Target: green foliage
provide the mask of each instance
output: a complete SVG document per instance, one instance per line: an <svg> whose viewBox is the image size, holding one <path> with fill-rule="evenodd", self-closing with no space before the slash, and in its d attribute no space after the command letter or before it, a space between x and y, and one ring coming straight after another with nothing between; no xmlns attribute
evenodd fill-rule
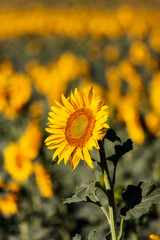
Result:
<svg viewBox="0 0 160 240"><path fill-rule="evenodd" d="M95 236L96 231L94 230L93 230L89 233L88 238L88 240L95 240L96 239Z"/></svg>
<svg viewBox="0 0 160 240"><path fill-rule="evenodd" d="M73 240L81 240L81 236L78 234L76 234L73 238Z"/></svg>
<svg viewBox="0 0 160 240"><path fill-rule="evenodd" d="M95 194L97 189L96 182L94 181L87 184L83 184L75 189L74 194L71 198L66 198L63 202L63 203L67 203L67 204L79 202L84 202L88 201L89 202L95 202L93 203L97 202L96 194Z"/></svg>
<svg viewBox="0 0 160 240"><path fill-rule="evenodd" d="M138 186L129 185L126 190L122 195L123 199L127 202L126 206L121 209L121 214L124 219L127 220L134 218L138 218L147 213L149 210L152 204L156 204L159 200L160 202L160 188L156 188L154 184L152 182L146 183L139 182Z"/></svg>
<svg viewBox="0 0 160 240"><path fill-rule="evenodd" d="M94 230L93 230L89 233L88 238L88 240L95 240L95 235L96 231ZM78 234L76 234L73 238L72 240L81 240L81 236Z"/></svg>
<svg viewBox="0 0 160 240"><path fill-rule="evenodd" d="M127 141L122 144L124 145L115 145L114 150L115 148L115 154L107 158L107 160L109 160L113 162L114 164L115 165L116 165L121 157L125 154L133 149L133 145L131 144L133 144L131 139L127 139L129 140L125 140Z"/></svg>
<svg viewBox="0 0 160 240"><path fill-rule="evenodd" d="M111 141L112 142L119 141L121 144L121 140L120 137L118 137L115 131L113 130L115 129L108 129L108 130L104 138L105 138Z"/></svg>

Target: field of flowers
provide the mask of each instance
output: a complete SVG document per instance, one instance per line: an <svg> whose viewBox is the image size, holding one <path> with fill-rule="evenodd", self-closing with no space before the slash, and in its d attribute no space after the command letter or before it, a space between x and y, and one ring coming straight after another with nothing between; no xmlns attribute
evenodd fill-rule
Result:
<svg viewBox="0 0 160 240"><path fill-rule="evenodd" d="M119 5L113 8L97 8L89 6L85 5L53 7L39 5L28 8L18 8L6 7L0 9L0 159L0 240L71 240L76 234L80 234L83 240L87 240L89 232L94 229L96 230L95 240L109 239L104 237L109 232L109 227L106 223L105 217L98 207L88 203L63 204L63 199L71 197L76 186L91 180L95 180L94 169L81 161L73 172L69 163L65 165L62 161L59 165L51 161L55 149L48 150L44 142L49 135L46 130L50 108L55 105L55 100L61 102L61 93L68 97L75 88L89 90L92 86L96 95L100 97L108 107L109 116L107 122L110 128L114 129L123 142L130 137L133 142L133 150L122 157L119 163L114 196L119 209L123 204L121 194L128 184L138 185L139 181L153 181L157 187L160 187L160 52L160 8L135 7ZM124 222L124 240L158 240L160 232L160 201L158 204L151 206L149 213L135 220ZM114 143L105 141L108 156L114 153ZM91 156L96 154L93 149Z"/></svg>

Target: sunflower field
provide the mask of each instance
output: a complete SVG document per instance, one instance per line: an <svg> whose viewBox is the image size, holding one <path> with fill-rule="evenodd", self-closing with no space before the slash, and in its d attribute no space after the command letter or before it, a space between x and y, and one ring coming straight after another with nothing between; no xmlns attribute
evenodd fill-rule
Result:
<svg viewBox="0 0 160 240"><path fill-rule="evenodd" d="M78 1L68 0L50 1L0 0L0 156L0 240L123 240L160 240L160 23L160 0L155 0L140 1L106 0L93 1L89 0ZM106 169L106 161L110 170L108 174L113 175L113 182L114 190L107 188L106 179L102 177L99 168ZM107 213L115 204L117 217L115 224L120 231L119 236L114 236L112 222ZM101 194L97 189L104 190ZM109 197L108 203L105 194ZM101 160L107 156L107 160ZM117 172L115 181L115 169Z"/></svg>

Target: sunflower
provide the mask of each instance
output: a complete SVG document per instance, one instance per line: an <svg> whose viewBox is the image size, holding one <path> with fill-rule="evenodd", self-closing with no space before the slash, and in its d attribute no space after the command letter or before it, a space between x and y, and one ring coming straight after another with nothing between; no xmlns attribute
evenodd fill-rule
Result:
<svg viewBox="0 0 160 240"><path fill-rule="evenodd" d="M25 155L23 150L17 143L11 142L8 147L7 146L4 150L4 166L6 170L15 180L19 181L23 181L27 180L27 179L32 172L32 163L29 157Z"/></svg>
<svg viewBox="0 0 160 240"><path fill-rule="evenodd" d="M98 97L96 97L92 87L89 91L85 89L82 92L76 88L74 94L71 92L70 98L66 98L62 93L62 104L56 101L55 100L56 106L51 106L52 112L48 113L51 117L48 118L49 121L48 126L50 127L45 130L52 134L45 140L45 142L49 149L56 149L53 155L53 161L58 155L58 165L63 158L65 165L69 159L71 163L71 167L73 171L78 164L80 160L84 160L92 169L93 167L91 157L89 153L93 147L99 149L98 140L102 139L106 133L105 129L109 127L106 123L108 117L107 106L104 105L102 100Z"/></svg>
<svg viewBox="0 0 160 240"><path fill-rule="evenodd" d="M150 236L149 234L149 239L154 240L160 240L160 235L151 234Z"/></svg>
<svg viewBox="0 0 160 240"><path fill-rule="evenodd" d="M42 164L38 163L37 162L34 166L34 169L36 182L41 192L42 196L43 196L47 198L51 197L53 194L53 190L52 181L50 176L45 169Z"/></svg>
<svg viewBox="0 0 160 240"><path fill-rule="evenodd" d="M23 134L21 136L19 140L19 145L23 151L23 152L25 155L26 156L32 160L38 156L39 152L41 146L42 136L41 130L39 124L32 122L30 122L27 127Z"/></svg>
<svg viewBox="0 0 160 240"><path fill-rule="evenodd" d="M10 182L6 184L2 182L1 176L0 178L0 184L1 194L2 194L0 198L0 211L1 211L3 215L9 215L16 214L18 211L17 199L19 190L20 190L18 184L15 182Z"/></svg>

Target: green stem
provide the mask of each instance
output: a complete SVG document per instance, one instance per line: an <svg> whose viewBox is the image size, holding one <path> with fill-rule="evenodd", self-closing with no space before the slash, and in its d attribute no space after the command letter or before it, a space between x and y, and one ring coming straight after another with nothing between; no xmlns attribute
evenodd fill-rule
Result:
<svg viewBox="0 0 160 240"><path fill-rule="evenodd" d="M99 205L99 206L105 215L107 219L109 224L110 224L110 219L108 214L105 208L100 204ZM95 195L96 198L99 203L99 200L97 196Z"/></svg>
<svg viewBox="0 0 160 240"><path fill-rule="evenodd" d="M120 232L118 238L118 240L121 240L122 239L123 229L123 225L124 219L122 217L120 227Z"/></svg>
<svg viewBox="0 0 160 240"><path fill-rule="evenodd" d="M116 233L116 221L115 204L114 193L113 189L113 185L112 185L108 169L108 167L107 163L104 149L103 144L102 142L99 143L100 147L100 152L101 164L100 164L103 171L104 179L105 186L108 193L109 208L110 224L112 239L113 240L117 240Z"/></svg>
<svg viewBox="0 0 160 240"><path fill-rule="evenodd" d="M115 207L113 193L109 180L108 176L106 172L106 170L104 170L104 181L106 188L109 192L108 196L109 200L109 210L110 222L110 226L111 230L112 240L117 240L116 233L116 224L115 211Z"/></svg>

